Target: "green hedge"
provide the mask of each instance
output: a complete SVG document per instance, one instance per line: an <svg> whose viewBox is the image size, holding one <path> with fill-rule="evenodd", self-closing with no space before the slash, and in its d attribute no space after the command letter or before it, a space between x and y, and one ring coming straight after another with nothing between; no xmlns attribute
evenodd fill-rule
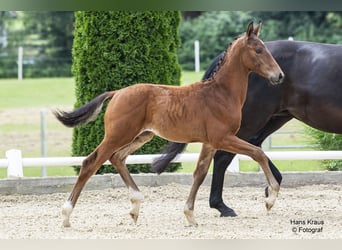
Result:
<svg viewBox="0 0 342 250"><path fill-rule="evenodd" d="M76 82L76 108L86 103L102 92L115 89L119 89L140 82L158 83L180 85L180 67L178 63L176 52L181 43L178 34L178 28L180 20L180 13L176 11L166 11L158 12L148 11L144 12L110 11L95 12L91 11L75 12L75 28L73 50L73 65L72 69ZM103 111L95 122L75 128L73 133L72 156L86 156L94 150L103 138ZM140 154L159 153L166 141L159 138L155 138L135 153ZM141 172L149 172L149 165L128 165L130 171L134 173ZM103 166L97 173L105 173L114 172L114 168L110 166ZM180 164L173 164L170 170L176 170Z"/></svg>
<svg viewBox="0 0 342 250"><path fill-rule="evenodd" d="M342 135L340 134L329 133L314 129L310 127L306 127L306 131L310 137L311 142L319 149L322 150L341 150L342 148ZM342 160L326 160L322 162L328 170L333 171L342 171Z"/></svg>

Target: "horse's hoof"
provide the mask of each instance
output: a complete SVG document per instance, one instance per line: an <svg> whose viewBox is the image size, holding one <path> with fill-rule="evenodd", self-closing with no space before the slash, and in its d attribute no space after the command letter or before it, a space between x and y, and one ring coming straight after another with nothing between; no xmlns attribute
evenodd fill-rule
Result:
<svg viewBox="0 0 342 250"><path fill-rule="evenodd" d="M228 208L228 209L221 212L220 217L237 217L237 215L233 209Z"/></svg>
<svg viewBox="0 0 342 250"><path fill-rule="evenodd" d="M215 204L210 204L210 207L213 208L217 209L220 213L220 217L236 217L237 215L234 210L227 206L222 202L221 202L219 203L218 203L214 205Z"/></svg>

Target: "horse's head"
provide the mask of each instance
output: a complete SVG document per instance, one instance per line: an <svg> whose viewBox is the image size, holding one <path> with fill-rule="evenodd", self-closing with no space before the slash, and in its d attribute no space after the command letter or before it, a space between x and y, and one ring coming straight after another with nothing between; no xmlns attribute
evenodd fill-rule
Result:
<svg viewBox="0 0 342 250"><path fill-rule="evenodd" d="M268 79L274 85L282 83L284 76L283 72L269 51L265 46L262 40L259 39L259 35L261 27L261 23L259 23L254 29L252 21L248 26L247 30L242 39L244 39L244 52L242 52L242 60L244 64L249 70L254 72Z"/></svg>

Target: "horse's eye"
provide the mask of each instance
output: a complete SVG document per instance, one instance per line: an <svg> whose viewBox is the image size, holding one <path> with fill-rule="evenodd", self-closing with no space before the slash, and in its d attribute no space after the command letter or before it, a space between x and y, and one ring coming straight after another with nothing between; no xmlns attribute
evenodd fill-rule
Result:
<svg viewBox="0 0 342 250"><path fill-rule="evenodd" d="M261 54L262 53L262 49L257 49L255 50L256 54Z"/></svg>

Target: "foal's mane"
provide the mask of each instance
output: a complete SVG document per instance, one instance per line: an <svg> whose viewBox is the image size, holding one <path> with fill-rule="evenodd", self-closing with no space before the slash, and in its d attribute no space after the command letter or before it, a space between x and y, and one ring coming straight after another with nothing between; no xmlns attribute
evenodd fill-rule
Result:
<svg viewBox="0 0 342 250"><path fill-rule="evenodd" d="M212 72L210 76L206 79L202 79L202 82L210 81L213 80L218 71L219 71L226 61L226 60L228 56L228 52L229 50L236 41L237 40L245 34L246 33L243 33L238 36L234 38L234 41L229 43L229 45L223 53L223 55L217 63L214 70Z"/></svg>

